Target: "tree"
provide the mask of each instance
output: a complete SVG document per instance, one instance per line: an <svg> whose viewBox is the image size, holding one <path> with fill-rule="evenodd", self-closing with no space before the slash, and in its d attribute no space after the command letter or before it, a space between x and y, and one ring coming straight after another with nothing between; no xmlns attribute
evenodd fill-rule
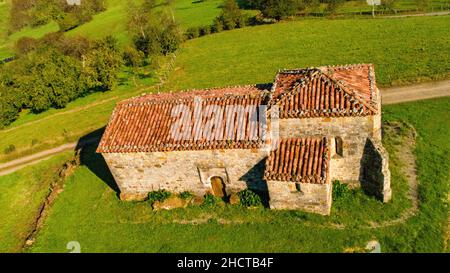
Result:
<svg viewBox="0 0 450 273"><path fill-rule="evenodd" d="M415 0L417 4L419 10L424 11L426 11L428 7L429 3L429 0Z"/></svg>
<svg viewBox="0 0 450 273"><path fill-rule="evenodd" d="M380 9L386 12L395 12L394 6L395 7L396 0L382 0L381 2Z"/></svg>
<svg viewBox="0 0 450 273"><path fill-rule="evenodd" d="M173 21L172 17L165 13L162 13L157 16L150 17L145 26L140 29L138 27L133 39L136 49L143 52L146 57L162 54L165 55L175 51L179 46L182 41L183 36L177 24Z"/></svg>
<svg viewBox="0 0 450 273"><path fill-rule="evenodd" d="M265 17L272 18L279 20L296 14L297 12L306 8L308 2L312 0L247 0L245 5L250 8L259 9Z"/></svg>
<svg viewBox="0 0 450 273"><path fill-rule="evenodd" d="M325 3L327 3L326 9L327 13L328 13L332 15L336 14L337 10L345 1L346 0L326 0Z"/></svg>
<svg viewBox="0 0 450 273"><path fill-rule="evenodd" d="M128 24L128 29L133 35L141 36L137 38L139 39L146 39L146 37L145 28L148 23L151 16L143 9L138 7L131 1L129 1L127 6L128 8L129 19Z"/></svg>
<svg viewBox="0 0 450 273"><path fill-rule="evenodd" d="M4 88L5 87L0 87L0 128L2 128L8 125L15 120L18 116L20 109L14 105L14 97L9 94L8 89Z"/></svg>
<svg viewBox="0 0 450 273"><path fill-rule="evenodd" d="M143 65L144 59L144 53L131 46L126 46L123 51L123 58L126 66L133 67L138 67Z"/></svg>
<svg viewBox="0 0 450 273"><path fill-rule="evenodd" d="M122 59L121 54L118 48L117 40L113 36L108 36L100 41L96 41L93 47L86 56L83 71L83 76L85 81L89 88L98 89L104 91L112 89L116 85L120 68L122 64Z"/></svg>
<svg viewBox="0 0 450 273"><path fill-rule="evenodd" d="M25 55L28 53L37 49L39 45L39 41L36 39L28 37L23 37L18 40L17 41L15 45L15 52L17 56Z"/></svg>
<svg viewBox="0 0 450 273"><path fill-rule="evenodd" d="M226 0L223 6L222 7L222 11L218 18L217 17L218 21L222 22L224 29L229 29L227 30L233 29L237 27L242 27L245 23L245 19L243 14L236 2L235 0Z"/></svg>

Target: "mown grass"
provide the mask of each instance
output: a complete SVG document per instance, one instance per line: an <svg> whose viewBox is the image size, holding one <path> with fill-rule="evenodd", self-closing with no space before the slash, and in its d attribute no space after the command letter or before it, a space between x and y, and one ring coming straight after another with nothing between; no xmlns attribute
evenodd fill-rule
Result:
<svg viewBox="0 0 450 273"><path fill-rule="evenodd" d="M358 1L347 1L341 6L337 9L337 13L340 14L364 12L372 12L372 6L367 4L367 1L363 0ZM411 0L397 0L394 5L394 9L397 11L409 11L420 12L417 1ZM434 12L444 10L450 10L450 1L446 0L430 0L427 8L426 6L426 11L430 12L432 11ZM324 4L319 9L320 12L323 12L326 8Z"/></svg>
<svg viewBox="0 0 450 273"><path fill-rule="evenodd" d="M128 2L121 0L110 0L107 2L108 10L94 16L93 20L75 29L68 32L69 35L83 35L92 38L97 38L112 35L116 37L122 45L127 44L131 42L131 38L128 32L127 27L128 16L127 9ZM163 1L157 1L158 5L154 10L172 9L176 22L180 25L183 30L193 26L201 26L211 24L213 20L220 12L220 6L223 0L211 0L200 2L189 0L174 0L170 6L162 5ZM138 3L141 1L135 1Z"/></svg>
<svg viewBox="0 0 450 273"><path fill-rule="evenodd" d="M171 89L179 89L272 82L276 71L281 68L294 68L314 66L353 63L375 63L378 86L396 85L450 77L450 21L448 15L440 17L404 18L393 19L315 20L306 20L247 28L206 36L186 42L178 54L176 71L170 79L170 83L167 87Z"/></svg>
<svg viewBox="0 0 450 273"><path fill-rule="evenodd" d="M291 68L321 65L369 62L376 64L377 82L382 86L402 84L425 80L448 78L450 74L450 21L446 16L414 18L369 20L309 20L246 28L207 36L188 41L178 53L175 71L167 82L166 89L170 90L271 82L277 70L281 68ZM116 90L102 94L94 94L69 104L67 108L58 110L54 109L37 115L24 112L21 117L5 130L0 131L0 162L59 145L68 141L73 141L90 131L103 127L107 121L116 101L142 92L130 84L129 76L124 74L122 79L126 82ZM89 103L112 97L120 94L120 98L72 114L51 116L80 108ZM16 152L9 154L2 153L10 145L16 146ZM150 84L152 80L146 79L143 84ZM34 121L37 122L28 126L22 126ZM8 130L18 126L22 127Z"/></svg>
<svg viewBox="0 0 450 273"><path fill-rule="evenodd" d="M5 58L10 57L14 55L14 48L15 44L20 38L25 37L38 38L42 37L46 34L51 32L55 32L59 30L59 27L57 23L53 21L45 25L33 28L29 27L24 28L18 32L16 32L9 36L5 39L3 44L0 45L0 58Z"/></svg>
<svg viewBox="0 0 450 273"><path fill-rule="evenodd" d="M354 249L361 251L369 240L375 239L381 242L382 252L443 252L443 233L446 223L447 211L446 196L448 189L450 147L446 137L449 129L448 119L450 98L444 98L385 107L384 121L403 120L415 126L418 132L417 154L420 185L420 209L417 215L402 223L388 227L375 229L368 228L371 221L378 222L397 218L411 204L405 197L407 189L405 177L400 174L398 158L393 156L390 163L392 173L393 203L384 204L357 191L353 192L350 197L334 202L331 216L327 217L295 211L273 211L263 208L246 210L239 207L191 208L184 210L153 212L148 202L127 203L119 201L113 187L113 180L100 156L93 154L93 147L86 151L82 159L84 166L78 168L68 180L64 191L55 203L43 229L39 233L32 252L66 252L65 245L70 241L80 241L82 251L87 252L340 252ZM392 135L385 138L386 147L392 152L393 142L399 138Z"/></svg>
<svg viewBox="0 0 450 273"><path fill-rule="evenodd" d="M0 177L0 252L20 252L27 236L32 229L34 222L45 197L48 193L50 184L55 175L55 171L67 160L72 156L70 151L56 156L32 166L27 167L14 173Z"/></svg>

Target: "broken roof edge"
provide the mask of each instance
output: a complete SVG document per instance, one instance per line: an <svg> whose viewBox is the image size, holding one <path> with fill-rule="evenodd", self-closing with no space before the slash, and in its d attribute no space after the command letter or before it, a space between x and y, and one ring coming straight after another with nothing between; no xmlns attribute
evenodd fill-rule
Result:
<svg viewBox="0 0 450 273"><path fill-rule="evenodd" d="M200 97L203 95L207 96L203 99L213 99L217 98L221 95L225 96L242 97L254 95L265 95L263 91L269 92L269 84L248 84L246 85L239 85L231 86L215 87L199 89L195 88L194 89L170 90L166 92L162 92L143 94L136 96L120 101L116 103L116 107L124 105L140 105L140 104L153 101L156 102L179 101L192 100L196 93ZM232 92L221 94L207 94L207 92L214 91L230 91ZM232 93L238 89L243 89L239 91L241 92ZM173 96L173 98L165 98L163 97ZM250 91L249 93L245 93L244 90ZM256 94L256 91L260 91L260 94ZM251 93L253 90L255 94Z"/></svg>

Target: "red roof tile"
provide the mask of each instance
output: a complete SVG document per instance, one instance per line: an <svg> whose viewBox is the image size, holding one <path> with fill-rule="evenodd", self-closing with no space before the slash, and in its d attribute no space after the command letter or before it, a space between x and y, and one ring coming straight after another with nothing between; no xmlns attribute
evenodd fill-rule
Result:
<svg viewBox="0 0 450 273"><path fill-rule="evenodd" d="M327 138L290 138L280 140L277 149L271 152L266 161L266 167L264 176L265 180L272 180L296 182L322 184L327 182L327 178L329 171L329 150Z"/></svg>
<svg viewBox="0 0 450 273"><path fill-rule="evenodd" d="M152 94L126 100L118 103L110 119L97 151L102 153L115 152L139 152L239 148L256 148L262 146L263 140L258 129L256 136L254 123L248 121L250 115L245 115L245 123L233 118L234 131L229 131L224 124L217 132L217 138L198 137L198 126L193 126L187 130L189 136L182 139L174 139L171 129L173 124L179 119L179 115L172 117L174 109L180 105L185 105L189 110L189 115L194 116L194 98L201 98L203 108L212 105L224 107L231 106L257 107L263 104L280 106L280 118L332 117L373 115L377 113L377 106L376 90L373 65L356 65L325 67L291 70L286 70L279 72L270 92L264 92L264 86L231 87L200 90L192 90L187 92ZM212 117L201 119L204 126ZM237 125L246 126L244 130L236 130Z"/></svg>
<svg viewBox="0 0 450 273"><path fill-rule="evenodd" d="M223 126L215 132L214 137L207 137L197 133L199 126L195 126L193 119L195 117L194 110L194 98L200 98L202 109L210 105L221 106L225 115L227 106L256 107L261 105L265 96L261 89L254 86L246 86L244 87L233 87L203 90L195 90L187 92L156 94L152 94L119 102L113 113L97 150L102 153L119 152L141 152L183 150L220 149L233 148L259 148L263 141L260 136L259 127L255 126L257 120L251 122L250 114L243 115L239 118L245 118L245 123L238 119L239 115L233 115L233 131L226 127L226 116L223 120ZM185 137L177 139L172 132L172 126L181 119L181 114L174 116L174 110L181 105L185 106L192 118L191 125ZM201 124L205 127L205 123L214 119L213 115L203 115ZM239 125L246 127L239 131Z"/></svg>
<svg viewBox="0 0 450 273"><path fill-rule="evenodd" d="M346 66L327 67L292 70L287 70L279 72L272 88L272 96L270 104L280 106L280 118L328 117L373 115L377 112L376 107L375 88L373 68L371 65L350 65Z"/></svg>

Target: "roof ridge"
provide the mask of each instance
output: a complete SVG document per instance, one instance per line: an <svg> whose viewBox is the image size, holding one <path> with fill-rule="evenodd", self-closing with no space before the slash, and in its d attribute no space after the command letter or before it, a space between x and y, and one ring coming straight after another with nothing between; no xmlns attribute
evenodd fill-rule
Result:
<svg viewBox="0 0 450 273"><path fill-rule="evenodd" d="M117 105L121 104L125 104L129 103L134 100L142 98L143 99L148 99L145 97L149 97L148 100L165 100L167 99L156 98L152 98L150 97L155 95L174 94L187 94L191 92L200 91L205 91L203 92L218 90L236 88L257 88L259 84L248 84L244 85L238 85L230 86L218 87L202 88L196 89L198 88L190 89L185 89L173 91L171 90L167 92L147 93L146 93L126 99L121 101L117 103ZM227 95L233 95L231 94L224 94Z"/></svg>
<svg viewBox="0 0 450 273"><path fill-rule="evenodd" d="M343 91L357 100L357 101L365 106L375 113L377 112L375 107L371 105L368 103L351 88L345 84L343 82L336 79L327 74L322 72L322 75L326 76L329 79L334 83L338 85Z"/></svg>

